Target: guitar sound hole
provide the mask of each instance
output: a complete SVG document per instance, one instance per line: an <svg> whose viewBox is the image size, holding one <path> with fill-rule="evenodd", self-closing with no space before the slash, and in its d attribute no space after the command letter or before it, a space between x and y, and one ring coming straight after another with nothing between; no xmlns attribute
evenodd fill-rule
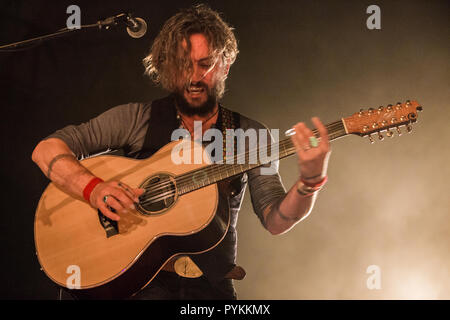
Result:
<svg viewBox="0 0 450 320"><path fill-rule="evenodd" d="M177 196L176 185L174 179L170 174L160 173L146 179L140 187L146 190L140 197L140 201L137 210L144 215L157 215L163 213L175 203Z"/></svg>

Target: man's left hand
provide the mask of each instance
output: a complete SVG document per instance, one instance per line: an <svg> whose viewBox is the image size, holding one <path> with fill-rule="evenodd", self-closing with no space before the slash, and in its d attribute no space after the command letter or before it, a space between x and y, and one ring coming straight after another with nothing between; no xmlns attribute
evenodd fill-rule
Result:
<svg viewBox="0 0 450 320"><path fill-rule="evenodd" d="M316 139L312 131L302 122L296 124L293 128L296 134L291 136L292 141L296 149L299 162L300 174L301 178L312 183L320 181L326 176L328 162L331 151L328 136L328 131L322 123L317 117L313 117L312 120L320 135L320 139Z"/></svg>

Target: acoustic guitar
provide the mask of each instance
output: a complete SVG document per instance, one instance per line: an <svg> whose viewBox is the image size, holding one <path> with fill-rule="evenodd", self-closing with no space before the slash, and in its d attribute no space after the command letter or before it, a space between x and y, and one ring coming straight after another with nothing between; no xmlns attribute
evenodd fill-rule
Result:
<svg viewBox="0 0 450 320"><path fill-rule="evenodd" d="M218 183L260 166L265 163L241 164L236 161L231 164L212 163L208 158L200 164L174 164L171 155L174 148L179 148L181 143L194 143L191 141L182 140L169 143L148 159L138 160L118 156L102 155L82 160L81 164L103 180L119 180L131 186L146 189L135 209L123 214L118 222L110 220L83 200L60 190L54 183L50 183L40 198L36 212L34 228L36 252L41 268L50 279L80 299L117 299L129 297L148 285L171 258L191 254L200 254L210 250L219 244L226 234L230 221L226 203L219 202ZM416 122L422 108L415 100L373 109L363 110L326 126L330 141L352 134L369 137L372 143L374 134L382 141L384 132L387 137L392 137L395 131L401 134L400 126L406 126L407 133L411 131L411 124ZM278 142L279 159L296 153L290 137ZM217 210L221 205L225 205L225 210ZM312 131L319 138L317 130ZM194 145L197 149L203 146Z"/></svg>

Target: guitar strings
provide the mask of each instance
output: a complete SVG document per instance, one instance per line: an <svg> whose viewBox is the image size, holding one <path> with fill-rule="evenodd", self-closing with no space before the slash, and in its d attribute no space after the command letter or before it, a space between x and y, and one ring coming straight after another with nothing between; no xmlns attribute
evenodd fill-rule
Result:
<svg viewBox="0 0 450 320"><path fill-rule="evenodd" d="M174 187L173 188L173 183L169 182L170 183L164 183L160 185L159 186L158 184L156 189L153 188L149 189L150 193L146 193L146 197L145 197L144 201L141 202L141 204L146 205L145 204L166 199L170 197L173 197L176 193L176 191ZM188 192L186 191L192 191L199 188L200 187L197 187L192 190L183 190L181 189L186 188L180 184L176 184L178 185L178 194L182 195L183 194ZM170 188L169 190L164 193L160 193L166 188ZM254 164L255 167L262 165L263 164ZM211 182L209 178L208 181L209 183L205 184L211 184L214 182ZM288 148L294 150L296 149L294 148ZM165 186L162 189L161 186ZM247 164L242 164L245 165L249 165Z"/></svg>
<svg viewBox="0 0 450 320"><path fill-rule="evenodd" d="M250 164L237 164L241 167L238 173L233 170L233 174L230 175L230 167L222 165L223 163L218 162L208 166L179 175L175 177L175 180L179 190L185 188L188 181L190 186L194 176L198 171L203 171L204 175L203 176L217 178L213 175L218 173L221 179L224 172L226 177L228 177L242 173L242 166L248 165ZM149 188L146 188L146 192L140 197L144 199L140 203L145 205L149 202L157 201L167 199L166 195L172 196L176 192L173 186L173 182L169 180L164 182L153 185ZM329 132L328 137L332 140L346 133L343 127L342 121L337 121L326 126ZM285 139L280 141L280 145L284 150L284 151L288 156L294 149L291 139ZM240 154L236 155L232 158L235 163L245 157L252 155L260 150L262 148L256 148ZM262 165L265 163L257 163L249 165L249 169L243 170L245 171L250 170L251 166L257 167ZM170 186L171 190L162 194L159 193ZM312 130L314 135L317 135L318 131L317 129ZM208 184L212 184L211 179L208 177ZM188 190L187 192L189 192L199 188L197 187L192 190ZM233 162L230 166L237 166ZM266 145L265 148L271 147L271 145ZM184 191L179 194L187 193ZM337 135L337 137L332 137L333 135ZM286 145L291 146L286 148Z"/></svg>
<svg viewBox="0 0 450 320"><path fill-rule="evenodd" d="M178 189L183 189L188 181L190 185L194 175L198 171L203 171L205 176L212 175L214 179L214 173L219 173L222 178L222 173L226 173L228 178L234 175L234 174L229 175L230 170L219 163L217 163L179 175L175 179L177 182ZM168 182L159 183L152 186L142 195L145 200L140 203L145 204L158 199L162 200L168 197L161 197L161 194L154 196L155 194L174 184L169 180ZM328 134L331 140L332 140L347 133L343 129L343 125L341 121L327 125L329 131L335 131ZM288 139L280 141L280 145L291 145L291 147L286 148L286 146L283 147L288 155L293 149L295 152L295 147L292 147L292 141ZM239 154L233 158L234 160L254 154L254 152L259 151L260 147L241 154ZM263 165L264 163L251 164L249 168L252 166L257 167ZM233 170L233 173L240 174L244 165L249 165L244 163L245 164L240 164L241 171L237 173ZM211 179L208 177L208 184L212 184ZM313 130L313 134L317 134L318 130ZM198 186L192 190L186 190L189 192L199 188ZM172 186L172 194L176 192ZM187 193L184 191L179 194ZM337 137L331 137L337 134ZM235 167L235 164L230 165ZM168 194L165 192L164 196Z"/></svg>
<svg viewBox="0 0 450 320"><path fill-rule="evenodd" d="M343 129L342 128L342 124L341 122L337 122L329 125L328 126L329 131L335 131L335 132L330 133L329 136L335 135L337 130ZM257 149L252 149L247 151L247 152L236 155L233 159L235 160L247 156L251 154L253 154L261 149L262 148L255 148ZM177 176L177 180L181 180L184 176L188 176L194 171L191 171ZM292 143L290 139L285 139L280 142L280 144L283 144L287 142L288 144ZM317 130L313 130L313 133L317 134ZM214 164L222 164L224 163L218 162ZM269 147L271 145L266 145L265 148ZM204 169L206 168L202 168L200 169L196 169L199 170Z"/></svg>
<svg viewBox="0 0 450 320"><path fill-rule="evenodd" d="M157 188L149 188L147 192L144 196L144 200L140 202L143 205L157 201L163 200L174 196L178 193L180 195L193 191L200 188L214 183L216 181L209 178L208 181L193 187L194 188L188 188L180 183L176 191L173 185L166 184L162 185L158 185ZM160 193L165 189L169 190L164 193ZM255 164L254 167L260 166L262 164ZM253 169L249 165L248 170ZM232 174L228 174L228 178L232 176ZM294 152L295 150L293 147L292 149ZM236 173L239 174L240 172ZM160 187L163 186L163 188Z"/></svg>
<svg viewBox="0 0 450 320"><path fill-rule="evenodd" d="M242 172L242 166L249 164L240 164L240 171L237 173L233 169L233 174L229 175L230 169L221 167L227 167L219 164L221 163L217 163L209 166L205 168L201 168L178 176L175 178L179 187L178 189L182 189L185 187L183 185L187 182L193 179L193 173L196 171L203 171L206 176L208 176L208 172L214 177L214 173L219 173L222 178L222 173L226 173L227 177L231 177L235 173L238 174ZM144 199L143 203L157 199L159 197L153 197L154 193L158 193L167 187L173 184L171 181L169 181L154 185L150 188L146 189L147 190L144 194ZM329 134L331 140L337 137L331 137L332 135L336 135L340 136L347 133L342 130L342 123L334 123L328 126L330 131L335 131ZM237 155L234 159L241 158L260 150L258 149L253 149L248 152ZM286 148L284 145L285 152L289 154L293 150L295 150L295 147ZM291 145L290 139L285 139L280 142L280 144L286 144ZM259 167L265 163L257 163L249 166ZM209 184L215 183L208 178ZM336 131L336 125L341 128ZM187 193L185 191L180 194ZM233 163L231 166L235 166ZM195 190L196 189L191 190L187 192ZM175 192L173 188L171 189ZM269 146L265 146L266 148Z"/></svg>
<svg viewBox="0 0 450 320"><path fill-rule="evenodd" d="M241 157L247 157L245 156L253 155L261 149L262 148L256 148L258 149L253 149L241 154L236 155L238 156L233 157L233 162L237 162L243 158ZM188 176L189 180L191 175L196 171L205 170L205 168L201 168L196 170L180 175L176 178L178 183L182 182L184 181L182 181L185 176ZM286 149L285 143L286 144L291 145L291 140L289 139L285 139L280 142L280 147L284 148ZM335 128L336 126L332 127L334 128L330 128L330 132L332 130L336 130ZM219 162L218 162L214 164L224 164ZM266 145L265 148L266 148L270 147ZM329 134L330 137L333 134Z"/></svg>
<svg viewBox="0 0 450 320"><path fill-rule="evenodd" d="M236 155L238 156L233 157L234 162L238 162L235 160L241 160L243 156L244 157L251 155L254 155L255 152L260 152L258 151L262 148L256 148L258 149L253 149L241 154ZM207 168L201 168L196 170L180 175L176 177L178 184L179 182L183 183L182 179L186 176L187 176L189 180L191 175L197 171L204 170ZM291 144L291 140L289 139L285 139L280 142L280 146L284 148L286 148L287 147L283 145L286 144ZM330 126L329 130L332 131L336 130L336 123L334 123L332 128L330 124ZM340 124L342 128L342 123L337 123L338 125ZM265 148L269 147L266 144ZM215 164L222 164L219 162ZM331 136L331 134L328 135Z"/></svg>

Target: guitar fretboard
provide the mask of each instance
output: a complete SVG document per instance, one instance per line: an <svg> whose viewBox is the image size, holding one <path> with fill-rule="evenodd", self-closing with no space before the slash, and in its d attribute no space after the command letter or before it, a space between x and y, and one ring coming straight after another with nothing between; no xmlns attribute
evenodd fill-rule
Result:
<svg viewBox="0 0 450 320"><path fill-rule="evenodd" d="M274 149L272 144L256 148L236 155L227 161L229 163L214 163L193 171L180 175L175 178L179 195L185 194L204 187L248 171L261 166L272 161L287 157L296 153L296 150L292 142L291 138L285 138L278 143L278 157L275 158L270 151ZM329 140L331 141L344 136L347 134L342 120L340 120L326 125ZM317 138L321 137L316 129L311 131ZM268 155L263 161L257 156L261 154ZM248 162L248 159L256 159L256 161ZM264 148L267 150L260 150Z"/></svg>

